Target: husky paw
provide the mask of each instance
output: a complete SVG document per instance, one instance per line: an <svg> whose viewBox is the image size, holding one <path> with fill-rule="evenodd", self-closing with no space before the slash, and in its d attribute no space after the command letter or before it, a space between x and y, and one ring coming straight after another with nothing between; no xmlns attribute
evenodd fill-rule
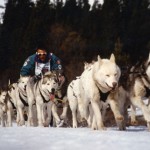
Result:
<svg viewBox="0 0 150 150"><path fill-rule="evenodd" d="M136 119L135 121L131 121L131 125L136 126L138 125L138 121Z"/></svg>
<svg viewBox="0 0 150 150"><path fill-rule="evenodd" d="M107 130L107 128L103 126L103 127L98 128L98 130L102 130L101 131L103 130Z"/></svg>
<svg viewBox="0 0 150 150"><path fill-rule="evenodd" d="M19 122L20 126L21 126L25 125L25 121L23 120Z"/></svg>
<svg viewBox="0 0 150 150"><path fill-rule="evenodd" d="M56 126L59 127L63 126L64 120L60 120L59 124L58 122Z"/></svg>
<svg viewBox="0 0 150 150"><path fill-rule="evenodd" d="M73 125L73 128L77 128L77 125Z"/></svg>
<svg viewBox="0 0 150 150"><path fill-rule="evenodd" d="M49 124L45 123L43 123L44 128L45 127L49 127Z"/></svg>
<svg viewBox="0 0 150 150"><path fill-rule="evenodd" d="M115 120L122 121L124 120L124 117L122 116L119 116L115 118L117 119Z"/></svg>
<svg viewBox="0 0 150 150"><path fill-rule="evenodd" d="M126 127L124 125L120 125L119 128L120 131L122 131L126 130Z"/></svg>
<svg viewBox="0 0 150 150"><path fill-rule="evenodd" d="M150 132L150 122L147 122L148 131Z"/></svg>
<svg viewBox="0 0 150 150"><path fill-rule="evenodd" d="M108 129L104 126L101 126L97 128L98 127L93 126L92 129L95 130L100 130L101 131L106 130Z"/></svg>

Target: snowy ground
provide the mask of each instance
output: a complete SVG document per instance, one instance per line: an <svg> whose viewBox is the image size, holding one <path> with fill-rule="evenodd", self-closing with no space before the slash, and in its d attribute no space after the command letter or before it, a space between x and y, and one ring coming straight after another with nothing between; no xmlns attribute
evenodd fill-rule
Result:
<svg viewBox="0 0 150 150"><path fill-rule="evenodd" d="M14 127L6 127L4 128L0 127L0 150L130 150L150 150L150 132L148 132L147 127L143 126L139 126L135 127L132 126L128 127L126 131L119 131L117 127L112 127L106 129L108 130L104 131L93 131L92 129L88 128L79 128L75 129L71 128L58 128L26 127L17 127L14 123ZM141 109L137 109L137 116L141 116L142 114L140 110ZM129 110L129 115L130 113L130 108Z"/></svg>
<svg viewBox="0 0 150 150"><path fill-rule="evenodd" d="M138 127L130 127L125 131L118 131L117 128L109 128L105 131L94 131L88 128L79 128L75 129L71 128L56 128L24 127L14 127L0 128L0 150L121 150L130 150L128 149L135 150L149 150L150 148L150 132L148 132L146 127L142 126Z"/></svg>

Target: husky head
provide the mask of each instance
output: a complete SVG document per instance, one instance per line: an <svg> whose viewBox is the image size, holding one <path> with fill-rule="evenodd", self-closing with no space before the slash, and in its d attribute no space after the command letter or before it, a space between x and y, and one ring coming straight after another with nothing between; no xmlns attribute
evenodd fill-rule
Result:
<svg viewBox="0 0 150 150"><path fill-rule="evenodd" d="M146 73L146 74L148 77L150 81L150 54L149 52L149 56L145 64L145 68L144 66Z"/></svg>
<svg viewBox="0 0 150 150"><path fill-rule="evenodd" d="M7 95L7 91L1 91L0 94L0 101L1 103L5 103L6 95Z"/></svg>
<svg viewBox="0 0 150 150"><path fill-rule="evenodd" d="M120 79L121 72L118 66L116 65L115 58L114 54L111 54L110 59L101 59L99 55L98 58L98 60L94 65L93 77L95 81L102 91L106 91L106 92L108 91L115 90L118 85L119 77Z"/></svg>
<svg viewBox="0 0 150 150"><path fill-rule="evenodd" d="M19 89L24 90L25 92L27 84L30 78L29 76L21 76L19 80L18 81L18 85Z"/></svg>
<svg viewBox="0 0 150 150"><path fill-rule="evenodd" d="M55 74L51 72L46 72L42 77L41 81L42 79L42 85L41 85L43 90L46 90L50 92L50 93L54 93L54 92L58 87L58 80L56 74Z"/></svg>

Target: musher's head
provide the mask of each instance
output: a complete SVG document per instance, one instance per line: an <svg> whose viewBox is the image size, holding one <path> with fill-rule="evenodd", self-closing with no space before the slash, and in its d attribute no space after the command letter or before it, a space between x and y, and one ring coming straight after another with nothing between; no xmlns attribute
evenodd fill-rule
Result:
<svg viewBox="0 0 150 150"><path fill-rule="evenodd" d="M37 49L36 53L39 59L44 62L46 59L48 53L45 47L42 47L40 45Z"/></svg>

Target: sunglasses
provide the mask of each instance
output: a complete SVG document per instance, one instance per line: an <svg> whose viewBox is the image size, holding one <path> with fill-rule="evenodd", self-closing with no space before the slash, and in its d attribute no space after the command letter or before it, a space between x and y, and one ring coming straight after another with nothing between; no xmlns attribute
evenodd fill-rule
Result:
<svg viewBox="0 0 150 150"><path fill-rule="evenodd" d="M37 53L38 56L46 56L48 54L46 53Z"/></svg>

